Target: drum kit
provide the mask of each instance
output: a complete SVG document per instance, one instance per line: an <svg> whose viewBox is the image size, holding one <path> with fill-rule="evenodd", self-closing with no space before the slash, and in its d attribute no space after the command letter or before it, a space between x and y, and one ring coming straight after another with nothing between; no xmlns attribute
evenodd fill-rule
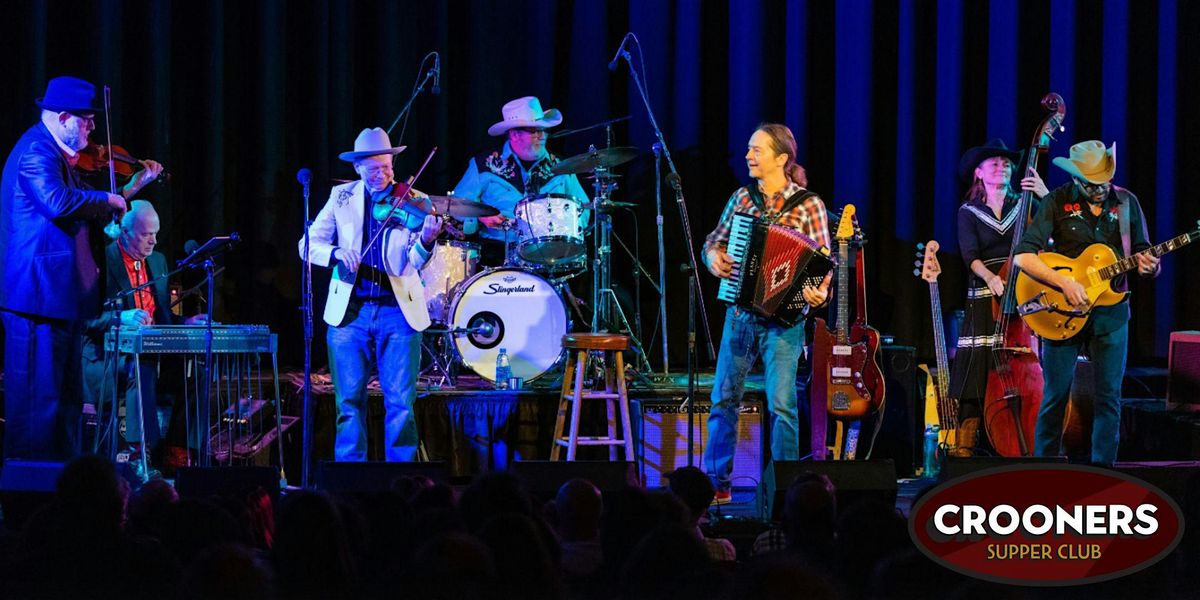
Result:
<svg viewBox="0 0 1200 600"><path fill-rule="evenodd" d="M504 265L480 268L480 244L458 240L440 239L421 271L433 327L427 330L423 349L430 360L421 377L432 386L454 386L457 364L466 367L488 382L494 382L497 355L503 347L509 356L512 377L532 382L555 371L563 356L560 338L571 330L568 298L574 301L566 282L588 270L588 235L593 235L592 331L597 332L612 326L631 331L609 286L611 210L635 205L611 200L617 177L610 170L637 157L636 147L616 147L593 149L555 163L552 174L590 174L596 191L594 203L565 194L538 194L521 199L514 208L514 219L508 222ZM495 208L453 196L430 196L432 212L456 218L493 216L499 214ZM595 215L589 232L580 216L588 209ZM615 305L623 323L609 322Z"/></svg>

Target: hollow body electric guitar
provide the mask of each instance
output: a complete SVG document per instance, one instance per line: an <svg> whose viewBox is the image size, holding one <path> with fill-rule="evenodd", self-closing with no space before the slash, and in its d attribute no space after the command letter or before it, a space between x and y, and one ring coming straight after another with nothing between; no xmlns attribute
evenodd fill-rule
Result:
<svg viewBox="0 0 1200 600"><path fill-rule="evenodd" d="M865 285L861 249L857 254L857 310L851 323L849 308L849 248L858 238L853 221L855 210L854 205L847 205L842 213L834 240L837 251L836 278L836 308L833 327L828 327L823 319L816 318L814 326L812 402L825 402L828 416L841 420L856 420L878 411L884 403L884 381L878 361L880 341L879 332L866 324Z"/></svg>
<svg viewBox="0 0 1200 600"><path fill-rule="evenodd" d="M1056 253L1044 252L1038 255L1047 266L1077 281L1085 288L1088 298L1088 305L1084 307L1073 307L1058 288L1042 282L1021 271L1017 279L1015 290L1019 313L1027 325L1041 337L1053 340L1070 339L1085 327L1095 306L1111 306L1125 299L1129 292L1118 292L1112 289L1111 282L1117 276L1137 268L1136 254L1119 259L1113 250L1105 244L1092 244L1075 259ZM1149 248L1142 253L1158 257L1183 247L1200 238L1200 220L1196 229Z"/></svg>

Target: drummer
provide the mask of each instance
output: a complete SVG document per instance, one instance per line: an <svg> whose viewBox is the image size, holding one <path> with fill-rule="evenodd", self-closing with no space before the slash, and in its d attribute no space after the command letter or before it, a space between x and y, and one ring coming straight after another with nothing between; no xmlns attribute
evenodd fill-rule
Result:
<svg viewBox="0 0 1200 600"><path fill-rule="evenodd" d="M543 110L538 97L528 96L509 101L502 108L503 120L487 129L490 136L507 136L502 147L478 155L471 159L465 173L453 191L453 195L492 206L501 211L498 216L464 220L463 229L466 234L477 233L483 241L482 258L484 264L494 266L505 262L504 241L516 242L516 230L512 227L515 207L522 198L551 193L570 195L586 205L589 199L575 174L553 175L550 170L559 159L546 150L547 129L561 124L563 119L558 109ZM580 213L580 231L585 229L589 212L583 209Z"/></svg>

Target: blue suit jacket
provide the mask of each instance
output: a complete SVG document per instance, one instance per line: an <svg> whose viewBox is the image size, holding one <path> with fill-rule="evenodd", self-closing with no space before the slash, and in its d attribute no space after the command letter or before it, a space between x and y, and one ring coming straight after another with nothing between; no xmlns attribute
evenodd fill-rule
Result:
<svg viewBox="0 0 1200 600"><path fill-rule="evenodd" d="M0 309L49 318L73 320L94 315L99 303L99 275L91 250L86 220L106 217L110 212L105 192L85 190L48 129L40 121L21 137L6 160L0 185Z"/></svg>

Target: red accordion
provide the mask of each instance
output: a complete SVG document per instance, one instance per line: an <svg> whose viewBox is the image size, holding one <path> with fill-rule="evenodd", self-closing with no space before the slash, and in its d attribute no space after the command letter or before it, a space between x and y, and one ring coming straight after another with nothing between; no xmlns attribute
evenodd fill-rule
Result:
<svg viewBox="0 0 1200 600"><path fill-rule="evenodd" d="M765 223L751 215L738 212L733 216L727 250L734 262L731 278L721 280L717 295L718 299L739 306L759 315L772 318L786 326L793 326L807 315L807 305L801 292L804 286L818 286L832 267L832 262L815 241L793 229L779 225Z"/></svg>

